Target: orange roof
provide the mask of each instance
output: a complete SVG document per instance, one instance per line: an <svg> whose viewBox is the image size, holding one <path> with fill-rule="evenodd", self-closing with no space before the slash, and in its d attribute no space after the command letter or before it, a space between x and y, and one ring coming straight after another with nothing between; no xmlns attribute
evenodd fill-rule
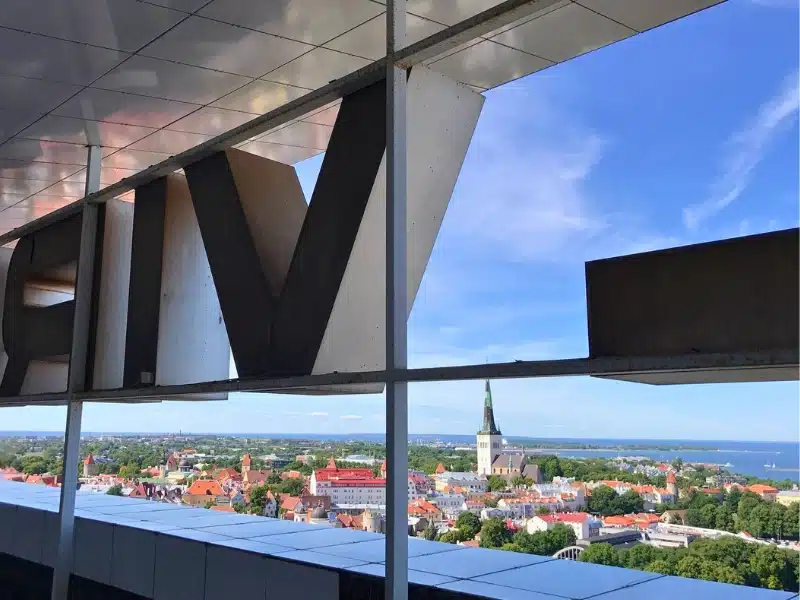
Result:
<svg viewBox="0 0 800 600"><path fill-rule="evenodd" d="M603 519L603 525L627 526L632 526L636 521L631 517L619 515L610 516Z"/></svg>
<svg viewBox="0 0 800 600"><path fill-rule="evenodd" d="M236 512L234 508L230 506L227 506L217 505L210 508L213 510L229 513L234 513Z"/></svg>
<svg viewBox="0 0 800 600"><path fill-rule="evenodd" d="M435 471L436 474L440 474L445 472L447 470L446 469L442 463L439 463L436 468Z"/></svg>
<svg viewBox="0 0 800 600"><path fill-rule="evenodd" d="M419 499L408 504L408 513L416 515L433 514L441 513L441 510L435 505L424 499Z"/></svg>
<svg viewBox="0 0 800 600"><path fill-rule="evenodd" d="M328 463L327 468L330 469L337 469L337 466L335 460L333 456L331 456Z"/></svg>
<svg viewBox="0 0 800 600"><path fill-rule="evenodd" d="M478 548L479 546L479 542L475 540L469 540L461 543L461 545L468 547L474 548Z"/></svg>
<svg viewBox="0 0 800 600"><path fill-rule="evenodd" d="M672 484L677 483L676 477L674 473L675 472L670 471L667 475L666 482Z"/></svg>
<svg viewBox="0 0 800 600"><path fill-rule="evenodd" d="M187 489L186 494L195 495L201 495L216 496L223 495L224 493L219 483L213 480L197 480Z"/></svg>
<svg viewBox="0 0 800 600"><path fill-rule="evenodd" d="M94 459L91 453L86 457L86 458L84 461L84 465L90 465L95 464L95 463Z"/></svg>
<svg viewBox="0 0 800 600"><path fill-rule="evenodd" d="M249 453L245 453L242 458L241 462L242 466L251 466L251 457Z"/></svg>
<svg viewBox="0 0 800 600"><path fill-rule="evenodd" d="M660 516L654 513L637 513L639 514L628 515L637 521L643 521L651 523L660 522Z"/></svg>
<svg viewBox="0 0 800 600"><path fill-rule="evenodd" d="M556 514L538 515L537 518L547 522L579 523L585 522L590 516L588 513L554 513Z"/></svg>
<svg viewBox="0 0 800 600"><path fill-rule="evenodd" d="M285 472L280 475L281 479L299 479L303 478L303 476L301 472L293 470L290 471L286 472Z"/></svg>
<svg viewBox="0 0 800 600"><path fill-rule="evenodd" d="M763 484L752 484L747 489L757 494L773 494L778 492L778 489L772 486Z"/></svg>
<svg viewBox="0 0 800 600"><path fill-rule="evenodd" d="M294 511L300 501L300 497L293 497L289 496L284 499L281 505L281 508L290 511Z"/></svg>
<svg viewBox="0 0 800 600"><path fill-rule="evenodd" d="M197 453L196 449L190 448L185 448L182 453L185 454L197 454Z"/></svg>

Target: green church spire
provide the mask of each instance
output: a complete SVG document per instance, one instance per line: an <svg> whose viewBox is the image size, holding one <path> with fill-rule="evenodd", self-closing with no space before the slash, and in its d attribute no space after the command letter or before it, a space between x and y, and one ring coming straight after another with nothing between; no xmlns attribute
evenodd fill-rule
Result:
<svg viewBox="0 0 800 600"><path fill-rule="evenodd" d="M485 385L485 399L484 406L483 425L480 434L484 434L501 435L501 433L497 427L494 418L490 382L487 378Z"/></svg>

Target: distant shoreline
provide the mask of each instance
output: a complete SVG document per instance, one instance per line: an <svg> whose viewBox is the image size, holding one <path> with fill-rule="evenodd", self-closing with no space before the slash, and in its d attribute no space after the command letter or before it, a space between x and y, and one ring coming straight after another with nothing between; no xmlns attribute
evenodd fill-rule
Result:
<svg viewBox="0 0 800 600"><path fill-rule="evenodd" d="M762 452L758 450L726 449L724 444L763 444L776 445L787 444L800 446L800 440L739 440L636 438L611 438L605 437L589 438L551 437L505 436L512 444L531 441L531 446L551 442L566 444L565 449L593 450L602 451L625 449L673 450L735 452L739 453ZM385 434L380 432L357 433L353 432L337 433L296 433L212 432L170 431L154 432L132 431L105 431L83 431L82 436L96 437L101 436L118 436L122 437L139 436L174 436L189 437L209 437L279 439L304 439L315 440L379 442L385 441ZM458 438L474 440L474 434L431 434L409 433L409 443L421 440L428 442L439 440L445 442ZM35 436L63 436L63 430L0 430L0 438ZM702 443L702 446L690 446L685 444ZM574 446L570 444L570 440L575 440Z"/></svg>

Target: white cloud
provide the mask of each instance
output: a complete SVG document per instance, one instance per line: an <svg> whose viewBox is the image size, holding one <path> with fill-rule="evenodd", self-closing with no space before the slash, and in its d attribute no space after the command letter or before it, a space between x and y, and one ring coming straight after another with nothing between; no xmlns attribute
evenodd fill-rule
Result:
<svg viewBox="0 0 800 600"><path fill-rule="evenodd" d="M741 130L732 135L727 141L720 173L712 184L709 197L704 201L684 209L684 223L689 229L694 229L703 221L715 215L736 200L747 188L754 172L768 150L771 142L795 120L800 106L800 86L798 81L799 73L795 72L786 77L778 93L761 105L755 117Z"/></svg>
<svg viewBox="0 0 800 600"><path fill-rule="evenodd" d="M497 250L511 260L550 260L559 257L563 249L574 240L592 237L607 227L605 219L593 211L584 182L601 159L607 143L601 135L562 113L544 92L517 87L497 91L489 95L448 215L457 233L473 242L473 249L483 252Z"/></svg>
<svg viewBox="0 0 800 600"><path fill-rule="evenodd" d="M364 418L360 415L353 414L350 414L346 415L342 415L340 418L344 420L361 420Z"/></svg>
<svg viewBox="0 0 800 600"><path fill-rule="evenodd" d="M329 416L330 415L326 412L311 412L310 415L312 417L318 417L325 418Z"/></svg>

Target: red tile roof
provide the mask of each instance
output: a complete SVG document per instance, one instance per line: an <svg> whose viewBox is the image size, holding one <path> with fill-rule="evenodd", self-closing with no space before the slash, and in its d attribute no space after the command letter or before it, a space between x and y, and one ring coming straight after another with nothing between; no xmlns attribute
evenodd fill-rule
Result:
<svg viewBox="0 0 800 600"><path fill-rule="evenodd" d="M242 466L251 466L251 457L249 453L245 453L242 458L241 462Z"/></svg>
<svg viewBox="0 0 800 600"><path fill-rule="evenodd" d="M590 516L586 513L553 513L555 514L538 515L538 518L546 522L580 523L585 522Z"/></svg>
<svg viewBox="0 0 800 600"><path fill-rule="evenodd" d="M633 518L626 516L618 515L606 517L602 520L604 525L611 526L631 526L636 522Z"/></svg>
<svg viewBox="0 0 800 600"><path fill-rule="evenodd" d="M775 494L778 492L777 488L769 485L761 484L751 484L747 489L757 494Z"/></svg>
<svg viewBox="0 0 800 600"><path fill-rule="evenodd" d="M191 495L198 495L219 496L225 494L218 482L213 480L197 480L189 487L185 493Z"/></svg>
<svg viewBox="0 0 800 600"><path fill-rule="evenodd" d="M282 509L290 511L294 511L301 499L299 497L295 497L289 496L284 499L281 505Z"/></svg>
<svg viewBox="0 0 800 600"><path fill-rule="evenodd" d="M676 477L674 472L670 471L667 475L666 482L672 484L677 483Z"/></svg>
<svg viewBox="0 0 800 600"><path fill-rule="evenodd" d="M95 463L94 459L91 453L86 457L86 458L84 461L84 465L90 465L95 464Z"/></svg>

